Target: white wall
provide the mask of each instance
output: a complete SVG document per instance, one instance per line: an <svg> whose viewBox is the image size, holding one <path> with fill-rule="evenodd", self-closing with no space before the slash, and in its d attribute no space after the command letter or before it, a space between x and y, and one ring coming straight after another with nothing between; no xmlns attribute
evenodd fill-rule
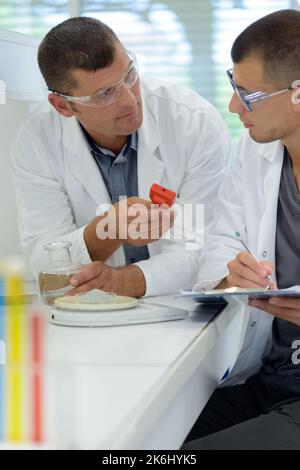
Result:
<svg viewBox="0 0 300 470"><path fill-rule="evenodd" d="M17 211L12 183L10 175L10 150L11 144L15 138L19 128L26 118L30 109L45 97L45 87L38 69L36 57L38 40L25 35L8 31L0 31L0 84L5 83L6 93L6 103L3 103L3 95L0 96L0 191L0 259L6 255L17 254L21 252L17 228Z"/></svg>
<svg viewBox="0 0 300 470"><path fill-rule="evenodd" d="M28 114L28 103L20 101L21 102L10 102L0 105L0 133L1 137L0 154L0 258L6 255L17 254L21 252L17 230L17 213L12 183L10 175L10 146L16 135L17 130Z"/></svg>

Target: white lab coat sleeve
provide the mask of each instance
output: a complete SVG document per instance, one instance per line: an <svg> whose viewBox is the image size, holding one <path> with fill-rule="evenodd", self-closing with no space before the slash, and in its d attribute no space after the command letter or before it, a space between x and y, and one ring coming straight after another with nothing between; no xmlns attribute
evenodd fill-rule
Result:
<svg viewBox="0 0 300 470"><path fill-rule="evenodd" d="M224 122L216 110L212 106L205 109L200 108L189 115L182 127L182 139L186 139L187 144L186 155L181 156L186 159L186 169L184 177L179 193L179 200L181 204L204 204L204 224L207 225L211 222L214 203L220 184L224 177L229 159L231 149L229 132ZM180 289L191 289L197 279L197 263L201 250L189 250L186 243L178 241L176 242L164 241L161 254L156 255L147 260L136 263L143 272L146 282L146 296L159 295L179 292ZM205 228L193 226L194 230L202 230Z"/></svg>
<svg viewBox="0 0 300 470"><path fill-rule="evenodd" d="M18 209L18 222L22 248L24 252L28 257L32 273L37 280L40 271L47 266L47 253L43 248L45 244L56 241L63 240L72 242L71 253L72 260L85 264L91 262L83 237L84 226L78 229L75 224L71 206L62 181L63 177L57 173L51 165L51 155L39 139L32 136L30 131L24 126L12 148L11 157L13 182L15 187L16 201Z"/></svg>
<svg viewBox="0 0 300 470"><path fill-rule="evenodd" d="M238 231L243 238L247 238L243 208L243 171L242 146L241 140L236 152L236 156L231 169L227 174L221 186L215 206L213 221L206 229L204 240L204 247L201 255L199 259L199 267L196 286L192 289L196 291L203 289L212 289L218 285L220 281L226 277L229 273L227 263L231 260L235 258L238 252L243 251L243 247L235 234Z"/></svg>
<svg viewBox="0 0 300 470"><path fill-rule="evenodd" d="M190 289L195 281L197 272L197 260L199 256L199 251L186 251L184 244L164 241L162 245L162 253L153 256L149 259L135 264L143 271L146 283L146 289L145 296L151 296L178 293L180 289Z"/></svg>

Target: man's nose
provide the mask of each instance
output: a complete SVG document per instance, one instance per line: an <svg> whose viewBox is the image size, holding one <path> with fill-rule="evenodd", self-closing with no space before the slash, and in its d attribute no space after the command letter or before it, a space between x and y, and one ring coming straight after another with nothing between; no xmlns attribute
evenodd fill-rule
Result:
<svg viewBox="0 0 300 470"><path fill-rule="evenodd" d="M118 102L119 105L123 107L127 107L131 106L136 103L136 98L133 92L133 89L129 88L122 84L120 87L120 92Z"/></svg>
<svg viewBox="0 0 300 470"><path fill-rule="evenodd" d="M235 113L241 115L245 113L247 111L244 106L240 99L235 92L234 92L229 103L228 108L231 113Z"/></svg>

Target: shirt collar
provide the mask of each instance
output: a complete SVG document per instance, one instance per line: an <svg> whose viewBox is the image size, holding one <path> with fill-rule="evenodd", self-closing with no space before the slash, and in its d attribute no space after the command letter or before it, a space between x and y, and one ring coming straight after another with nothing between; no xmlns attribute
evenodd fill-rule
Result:
<svg viewBox="0 0 300 470"><path fill-rule="evenodd" d="M83 127L81 124L81 127L89 145L92 152L98 155L108 156L116 158L116 157L121 156L126 159L130 151L130 149L137 151L138 141L138 136L137 131L132 134L128 136L127 142L124 146L119 155L117 156L111 151L102 147L98 146L93 140L91 137Z"/></svg>

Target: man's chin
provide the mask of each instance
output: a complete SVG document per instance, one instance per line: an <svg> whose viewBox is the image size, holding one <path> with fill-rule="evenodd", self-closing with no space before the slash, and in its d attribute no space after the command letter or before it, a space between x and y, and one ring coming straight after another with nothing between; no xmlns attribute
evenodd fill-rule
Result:
<svg viewBox="0 0 300 470"><path fill-rule="evenodd" d="M264 135L257 135L257 134L254 129L249 129L249 133L251 137L255 142L260 143L267 143L271 142L275 140L277 140L277 138L274 138L269 135L270 136Z"/></svg>

